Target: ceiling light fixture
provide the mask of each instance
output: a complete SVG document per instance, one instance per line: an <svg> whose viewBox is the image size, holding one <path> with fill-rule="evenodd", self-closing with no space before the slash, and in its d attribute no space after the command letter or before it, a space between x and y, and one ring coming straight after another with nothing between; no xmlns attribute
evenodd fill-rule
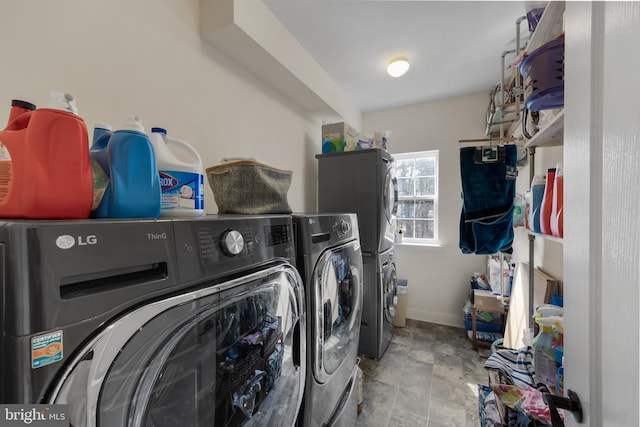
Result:
<svg viewBox="0 0 640 427"><path fill-rule="evenodd" d="M410 64L407 58L403 57L395 57L390 60L387 67L387 71L390 76L395 77L399 77L405 74L410 68Z"/></svg>

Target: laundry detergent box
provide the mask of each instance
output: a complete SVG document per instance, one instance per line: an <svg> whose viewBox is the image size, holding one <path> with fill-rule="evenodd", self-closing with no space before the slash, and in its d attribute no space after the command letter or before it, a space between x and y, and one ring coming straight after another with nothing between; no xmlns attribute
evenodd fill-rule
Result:
<svg viewBox="0 0 640 427"><path fill-rule="evenodd" d="M327 153L349 151L354 151L356 148L356 143L357 139L355 130L350 126L344 122L338 122L340 123L326 124L322 126L322 153Z"/></svg>

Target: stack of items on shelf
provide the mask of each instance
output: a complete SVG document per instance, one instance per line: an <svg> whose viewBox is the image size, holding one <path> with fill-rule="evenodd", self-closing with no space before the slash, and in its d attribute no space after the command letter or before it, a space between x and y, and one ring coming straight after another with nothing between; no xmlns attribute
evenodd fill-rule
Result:
<svg viewBox="0 0 640 427"><path fill-rule="evenodd" d="M525 226L531 231L556 237L563 238L563 176L562 163L558 163L556 167L548 169L546 176L540 175L536 175L533 177L530 189L525 195Z"/></svg>
<svg viewBox="0 0 640 427"><path fill-rule="evenodd" d="M387 145L391 131L387 130L383 132L382 131L357 133L355 129L343 122L322 125L322 154L337 152L352 151L377 148L387 150Z"/></svg>
<svg viewBox="0 0 640 427"><path fill-rule="evenodd" d="M519 71L523 78L524 100L525 105L522 122L522 133L528 139L535 137L537 133L556 120L564 106L564 34L561 34L540 46L531 46L536 49L524 56L519 66ZM563 173L562 162L555 167L547 169L546 175L534 175L530 189L525 196L525 224L530 231L560 238L563 238ZM557 34L558 29L554 29L550 34Z"/></svg>

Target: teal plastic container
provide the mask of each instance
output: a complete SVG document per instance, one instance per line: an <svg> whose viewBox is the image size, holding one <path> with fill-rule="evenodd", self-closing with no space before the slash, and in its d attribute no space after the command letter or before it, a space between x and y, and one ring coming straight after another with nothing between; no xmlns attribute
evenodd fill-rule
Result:
<svg viewBox="0 0 640 427"><path fill-rule="evenodd" d="M98 206L92 212L92 218L159 218L161 209L161 191L157 166L153 147L148 136L144 132L144 128L141 121L138 117L133 117L120 129L112 132L105 128L94 128L94 139L90 152L92 159L98 162L106 174L109 182Z"/></svg>

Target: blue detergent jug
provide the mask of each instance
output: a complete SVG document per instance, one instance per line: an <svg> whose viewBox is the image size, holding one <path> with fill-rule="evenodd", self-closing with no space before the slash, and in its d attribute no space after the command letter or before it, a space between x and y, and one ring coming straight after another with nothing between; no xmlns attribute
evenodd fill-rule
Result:
<svg viewBox="0 0 640 427"><path fill-rule="evenodd" d="M144 127L139 117L133 116L121 129L111 132L105 127L95 127L94 132L94 139L90 152L91 156L104 170L109 182L98 206L92 212L93 218L159 218L161 209L161 191L154 151L148 136L144 132Z"/></svg>
<svg viewBox="0 0 640 427"><path fill-rule="evenodd" d="M532 205L530 208L530 213L529 222L531 230L537 233L541 233L540 222L540 211L546 184L546 177L541 175L535 175L532 181L531 187L532 197Z"/></svg>

